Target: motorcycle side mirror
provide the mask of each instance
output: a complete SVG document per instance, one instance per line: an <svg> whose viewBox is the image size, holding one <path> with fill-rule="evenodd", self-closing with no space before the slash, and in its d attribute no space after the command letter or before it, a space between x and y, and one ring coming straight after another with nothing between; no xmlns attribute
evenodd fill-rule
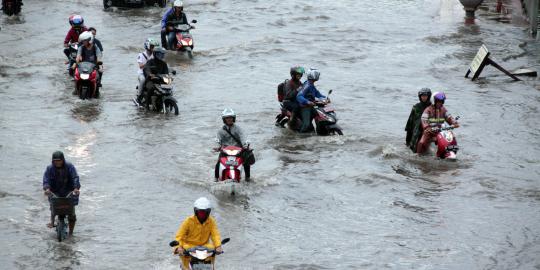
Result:
<svg viewBox="0 0 540 270"><path fill-rule="evenodd" d="M195 19L190 22L192 23L197 23L197 19L196 21Z"/></svg>
<svg viewBox="0 0 540 270"><path fill-rule="evenodd" d="M221 243L223 245L229 242L230 240L230 238L226 238L222 240Z"/></svg>
<svg viewBox="0 0 540 270"><path fill-rule="evenodd" d="M176 70L172 70L171 72L174 76L175 75L177 74Z"/></svg>
<svg viewBox="0 0 540 270"><path fill-rule="evenodd" d="M97 61L97 65L102 65L104 63L101 61Z"/></svg>
<svg viewBox="0 0 540 270"><path fill-rule="evenodd" d="M332 94L333 90L331 90L333 89L329 90L328 95Z"/></svg>
<svg viewBox="0 0 540 270"><path fill-rule="evenodd" d="M170 247L174 247L179 245L179 242L175 240L173 242L172 240L169 244Z"/></svg>

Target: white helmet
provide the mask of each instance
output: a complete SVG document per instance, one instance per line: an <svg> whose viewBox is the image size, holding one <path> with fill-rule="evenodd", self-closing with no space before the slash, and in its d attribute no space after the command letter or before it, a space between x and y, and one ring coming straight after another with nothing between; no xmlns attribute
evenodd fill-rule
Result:
<svg viewBox="0 0 540 270"><path fill-rule="evenodd" d="M93 42L93 35L90 31L86 31L82 33L79 36L79 42L86 41Z"/></svg>
<svg viewBox="0 0 540 270"><path fill-rule="evenodd" d="M319 70L315 68L311 68L305 73L307 74L307 78L308 80L312 80L316 81L319 80L320 74Z"/></svg>
<svg viewBox="0 0 540 270"><path fill-rule="evenodd" d="M232 109L228 108L227 108L225 109L224 109L221 116L222 116L222 120L225 121L225 118L232 117L234 122L235 122L236 118L236 114L235 113Z"/></svg>
<svg viewBox="0 0 540 270"><path fill-rule="evenodd" d="M211 209L211 202L205 197L201 197L195 201L194 204L194 208L197 210L207 210Z"/></svg>
<svg viewBox="0 0 540 270"><path fill-rule="evenodd" d="M179 0L175 0L173 4L173 7L182 7L183 9L183 1Z"/></svg>

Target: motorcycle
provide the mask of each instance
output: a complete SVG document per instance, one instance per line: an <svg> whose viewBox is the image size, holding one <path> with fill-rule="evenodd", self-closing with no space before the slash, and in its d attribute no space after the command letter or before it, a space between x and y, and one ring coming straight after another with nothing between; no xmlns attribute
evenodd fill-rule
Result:
<svg viewBox="0 0 540 270"><path fill-rule="evenodd" d="M174 50L183 52L187 52L189 58L193 58L192 51L194 47L193 40L192 36L189 31L194 27L188 24L177 24L176 25L174 21L169 24L174 27L173 31L175 32L175 44L176 44L174 48L169 48L170 50ZM197 20L192 20L191 23L197 23Z"/></svg>
<svg viewBox="0 0 540 270"><path fill-rule="evenodd" d="M457 153L459 149L455 135L452 131L455 128L445 123L440 127L432 127L432 131L437 132L437 134L434 140L437 147L436 157L443 159L456 160L457 156ZM456 121L460 118L458 117L460 116L456 117Z"/></svg>
<svg viewBox="0 0 540 270"><path fill-rule="evenodd" d="M343 135L342 129L337 123L338 120L336 115L334 106L328 102L328 98L325 100L318 100L314 102L316 106L313 106L313 119L315 122L315 130L318 135L324 136L334 134ZM283 107L283 103L281 105L282 114L276 116L276 120L280 120L275 124L283 127L286 124L288 124L290 128L299 132L300 124L302 121L299 113L295 118L291 120L291 113ZM334 90L329 90L328 97L333 91Z"/></svg>
<svg viewBox="0 0 540 270"><path fill-rule="evenodd" d="M70 43L68 47L69 52L68 59L68 71L70 76L73 77L74 77L74 68L72 68L76 60L78 49L78 43Z"/></svg>
<svg viewBox="0 0 540 270"><path fill-rule="evenodd" d="M9 16L16 15L18 15L21 11L21 6L23 5L22 0L2 0L2 9L5 14Z"/></svg>
<svg viewBox="0 0 540 270"><path fill-rule="evenodd" d="M174 88L172 84L173 79L170 75L166 74L157 75L157 76L154 78L149 78L154 84L153 94L151 97L150 105L147 109L157 112L162 112L165 114L173 113L178 116L179 112L177 101L173 96ZM146 88L142 96L140 104L135 97L133 101L137 107L145 107L147 94L146 95Z"/></svg>
<svg viewBox="0 0 540 270"><path fill-rule="evenodd" d="M82 62L75 68L75 82L76 94L82 99L99 98L99 78L97 70L98 66L102 64L100 61L97 66L93 63L89 62Z"/></svg>
<svg viewBox="0 0 540 270"><path fill-rule="evenodd" d="M54 222L58 241L61 242L68 237L67 229L66 216L73 212L74 205L71 196L72 198L73 193L71 192L65 197L60 197L53 193L51 193L50 198L54 215L55 215L55 222Z"/></svg>
<svg viewBox="0 0 540 270"><path fill-rule="evenodd" d="M220 149L219 166L219 174L218 181L223 181L232 180L232 182L239 183L241 181L244 168L244 159L242 155L244 149L240 147L234 146L225 146Z"/></svg>
<svg viewBox="0 0 540 270"><path fill-rule="evenodd" d="M189 256L190 261L189 265L189 269L196 270L214 270L214 260L215 256L221 254L212 249L202 246L197 246L192 248L191 248L184 251L183 256ZM169 243L169 247L175 247L179 245L179 242L175 240ZM230 241L230 238L226 238L221 241L222 246Z"/></svg>

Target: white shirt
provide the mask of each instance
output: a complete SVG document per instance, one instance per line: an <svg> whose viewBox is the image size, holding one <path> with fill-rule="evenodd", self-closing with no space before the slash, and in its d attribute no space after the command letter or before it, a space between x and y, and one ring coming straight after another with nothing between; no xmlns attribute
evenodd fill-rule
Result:
<svg viewBox="0 0 540 270"><path fill-rule="evenodd" d="M140 64L141 64L145 65L148 60L153 59L153 55L152 53L149 57L146 51L141 53L140 53L137 58L137 62ZM138 73L139 75L143 74L143 68L139 68Z"/></svg>

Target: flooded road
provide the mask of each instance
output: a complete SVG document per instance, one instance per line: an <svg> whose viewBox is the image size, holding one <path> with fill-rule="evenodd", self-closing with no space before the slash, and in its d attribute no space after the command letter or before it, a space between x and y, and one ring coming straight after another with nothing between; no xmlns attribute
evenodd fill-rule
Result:
<svg viewBox="0 0 540 270"><path fill-rule="evenodd" d="M174 82L180 109L179 117L148 114L137 110L131 102L137 82L136 57L146 37L159 37L160 8L103 11L101 1L26 1L20 18L0 17L0 237L0 265L5 269L178 269L178 262L167 245L183 219L192 213L192 202L201 195L211 198L222 235L232 239L218 259L219 269L540 269L540 90L537 77L515 83L492 67L487 67L478 83L462 78L482 42L490 49L495 60L508 69L527 67L540 70L540 44L528 38L524 25L517 23L504 24L490 19L486 11L479 11L476 25L464 25L462 6L455 0L309 1L210 0L185 1L188 20L196 19L194 59L172 54L166 56L170 67L178 71ZM289 68L293 63L321 69L319 88L324 93L333 88L333 101L346 136L336 137L301 136L272 125L278 109L275 86L287 77ZM461 127L455 131L461 148L458 162L439 161L431 156L417 157L404 146L404 126L412 105L417 102L416 92L424 86L447 92L446 108L454 115L461 115ZM105 70L101 100L82 101L71 95L72 85L65 70L62 42L68 29L67 17L74 12L84 15L86 25L96 27L104 49ZM211 151L215 134L221 126L220 112L227 106L237 111L239 125L248 133L258 159L252 170L253 180L236 199L220 196L212 181L216 154ZM79 171L82 186L75 237L61 244L55 240L53 231L47 229L48 203L42 192L41 179L53 151L62 150ZM486 1L491 9L495 1Z"/></svg>

